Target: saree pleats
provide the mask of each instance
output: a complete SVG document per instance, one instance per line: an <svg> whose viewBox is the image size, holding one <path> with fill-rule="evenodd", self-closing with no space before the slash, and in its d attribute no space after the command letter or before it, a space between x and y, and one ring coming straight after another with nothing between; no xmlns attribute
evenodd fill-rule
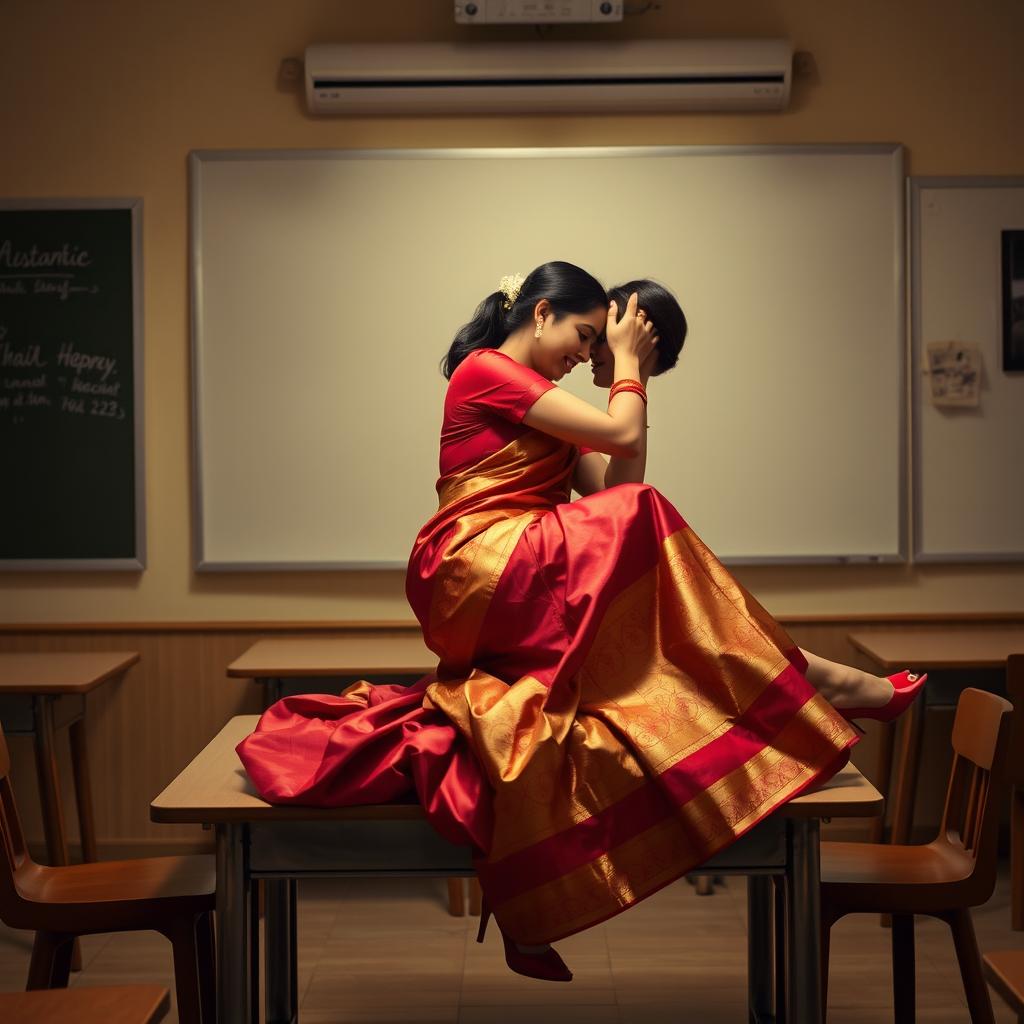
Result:
<svg viewBox="0 0 1024 1024"><path fill-rule="evenodd" d="M857 735L806 680L804 659L786 633L732 577L660 494L646 485L621 485L569 503L569 482L577 455L572 447L532 431L475 466L439 482L440 510L419 535L411 559L406 593L440 662L436 674L407 689L358 684L340 697L287 698L271 709L238 751L255 784L266 799L324 805L379 802L416 795L442 836L474 846L483 890L505 933L523 944L552 941L606 919L700 864L810 784L823 781L842 766Z"/></svg>

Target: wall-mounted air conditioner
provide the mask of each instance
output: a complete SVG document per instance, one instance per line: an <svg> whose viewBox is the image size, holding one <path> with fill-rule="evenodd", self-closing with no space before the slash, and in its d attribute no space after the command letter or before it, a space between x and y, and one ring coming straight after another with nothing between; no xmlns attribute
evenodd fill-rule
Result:
<svg viewBox="0 0 1024 1024"><path fill-rule="evenodd" d="M628 111L781 110L788 104L792 70L792 46L787 40L627 40L612 42L581 42L449 43L312 45L305 53L305 83L309 111L314 114L483 113L607 113Z"/></svg>

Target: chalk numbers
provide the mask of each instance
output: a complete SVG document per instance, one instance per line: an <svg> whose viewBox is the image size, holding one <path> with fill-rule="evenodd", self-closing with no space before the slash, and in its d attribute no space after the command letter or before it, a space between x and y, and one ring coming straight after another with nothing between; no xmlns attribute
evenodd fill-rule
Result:
<svg viewBox="0 0 1024 1024"><path fill-rule="evenodd" d="M118 402L110 400L92 399L90 402L89 412L91 415L115 419L119 421L125 419L125 412Z"/></svg>

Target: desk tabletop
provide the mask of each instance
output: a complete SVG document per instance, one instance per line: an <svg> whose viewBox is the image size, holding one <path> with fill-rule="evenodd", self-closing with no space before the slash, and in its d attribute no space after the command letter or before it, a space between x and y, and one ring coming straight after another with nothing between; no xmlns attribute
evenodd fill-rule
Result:
<svg viewBox="0 0 1024 1024"><path fill-rule="evenodd" d="M422 819L424 815L418 803L356 806L324 809L294 806L273 806L262 800L255 792L235 751L237 744L252 731L259 719L255 714L233 717L199 754L151 803L150 820L161 823L202 823L207 824L248 822L342 820L395 820ZM872 817L882 812L883 798L851 763L823 786L799 795L778 812L789 817Z"/></svg>
<svg viewBox="0 0 1024 1024"><path fill-rule="evenodd" d="M132 651L115 652L14 652L0 653L0 694L62 694L85 693L122 674L140 659L139 653Z"/></svg>
<svg viewBox="0 0 1024 1024"><path fill-rule="evenodd" d="M317 676L428 673L436 668L438 659L426 646L419 634L383 635L376 636L267 638L258 641L227 667L228 676L254 679Z"/></svg>
<svg viewBox="0 0 1024 1024"><path fill-rule="evenodd" d="M923 671L934 669L996 668L1003 667L1009 654L1024 653L1024 628L976 627L965 624L940 631L916 628L874 632L856 632L848 635L849 642L887 672L904 670Z"/></svg>

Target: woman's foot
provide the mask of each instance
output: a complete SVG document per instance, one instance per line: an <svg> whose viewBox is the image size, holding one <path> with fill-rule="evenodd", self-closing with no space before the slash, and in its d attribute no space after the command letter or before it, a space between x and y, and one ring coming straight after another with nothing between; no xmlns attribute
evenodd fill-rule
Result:
<svg viewBox="0 0 1024 1024"><path fill-rule="evenodd" d="M542 980L564 982L572 981L572 973L555 950L548 944L536 946L517 944L502 932L502 938L507 966L513 971L524 976ZM477 937L477 942L483 942L491 911L485 900L482 905L480 924Z"/></svg>
<svg viewBox="0 0 1024 1024"><path fill-rule="evenodd" d="M894 686L888 679L850 667L818 658L805 652L809 665L807 678L837 710L850 707L863 708L884 707L893 698Z"/></svg>
<svg viewBox="0 0 1024 1024"><path fill-rule="evenodd" d="M848 722L856 718L870 718L885 722L893 721L909 708L918 697L927 679L927 675L919 675L906 670L885 679L893 689L892 697L884 705L845 706L835 708Z"/></svg>

